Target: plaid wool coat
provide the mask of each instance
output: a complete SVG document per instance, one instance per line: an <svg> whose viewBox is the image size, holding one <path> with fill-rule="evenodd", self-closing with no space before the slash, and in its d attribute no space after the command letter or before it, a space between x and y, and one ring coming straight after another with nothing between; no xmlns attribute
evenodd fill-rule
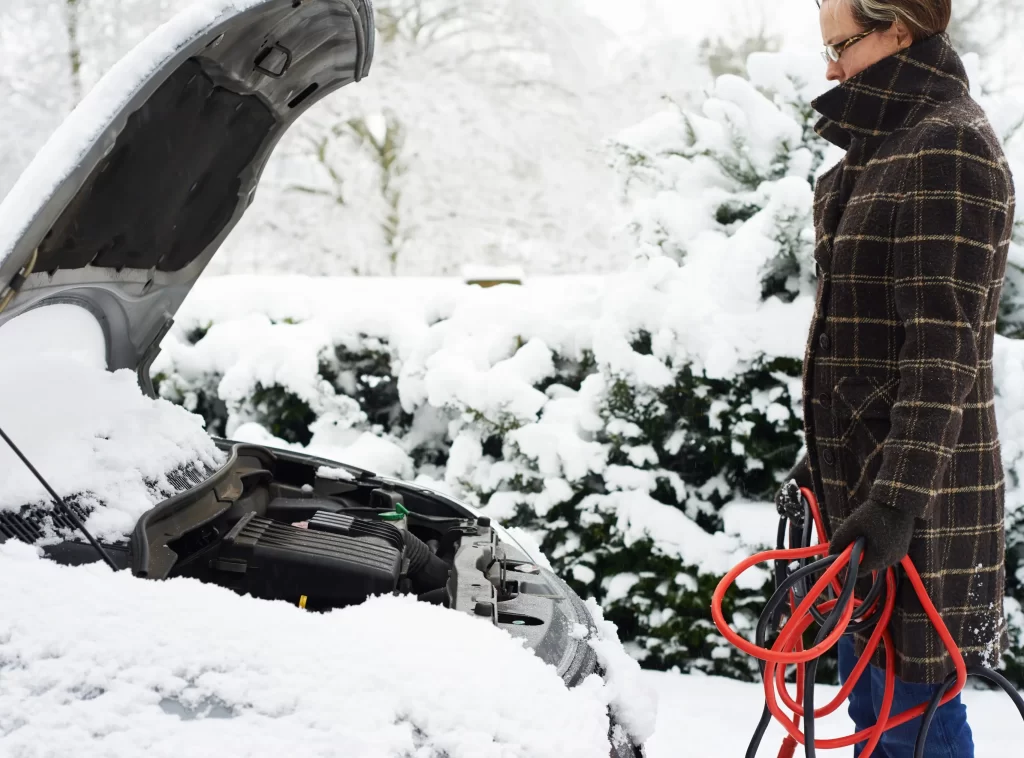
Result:
<svg viewBox="0 0 1024 758"><path fill-rule="evenodd" d="M818 291L804 360L803 397L806 454L794 470L796 479L810 484L821 504L829 536L855 508L869 499L914 515L918 521L909 554L967 662L993 666L1008 643L1004 615L1004 478L994 409L993 342L1014 212L1014 187L1000 144L980 107L971 98L964 66L945 35L937 35L884 59L819 97L812 105L822 116L815 128L822 137L847 150L844 159L817 180L814 205ZM954 667L909 583L902 580L891 625L898 676L908 682L937 683ZM859 636L855 647L861 654L867 637ZM884 667L881 647L873 663Z"/></svg>

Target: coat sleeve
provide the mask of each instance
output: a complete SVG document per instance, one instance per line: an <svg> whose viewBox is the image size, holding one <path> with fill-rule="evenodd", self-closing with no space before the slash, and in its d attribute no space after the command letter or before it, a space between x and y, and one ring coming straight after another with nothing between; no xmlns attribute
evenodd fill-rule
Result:
<svg viewBox="0 0 1024 758"><path fill-rule="evenodd" d="M898 354L899 390L890 414L891 426L883 445L881 467L868 498L925 520L930 517L961 430L964 405L974 386L979 370L979 338L985 317L994 261L1005 231L1012 192L1002 157L980 129L942 124L927 126L913 153L894 164L904 172L905 189L896 214L890 267L895 293L895 315L902 326L904 338Z"/></svg>

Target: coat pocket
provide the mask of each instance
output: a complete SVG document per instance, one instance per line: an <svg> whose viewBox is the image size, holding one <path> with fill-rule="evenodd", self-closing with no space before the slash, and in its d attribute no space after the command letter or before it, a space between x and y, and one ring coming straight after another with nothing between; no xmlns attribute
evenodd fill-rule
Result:
<svg viewBox="0 0 1024 758"><path fill-rule="evenodd" d="M838 417L852 419L889 419L899 383L899 377L889 379L864 376L849 376L841 378L834 388L834 395L836 399L835 412Z"/></svg>
<svg viewBox="0 0 1024 758"><path fill-rule="evenodd" d="M840 446L842 474L851 502L860 503L866 498L880 468L884 444L890 430L890 418L899 383L898 377L892 379L858 376L843 377L834 387L834 410Z"/></svg>

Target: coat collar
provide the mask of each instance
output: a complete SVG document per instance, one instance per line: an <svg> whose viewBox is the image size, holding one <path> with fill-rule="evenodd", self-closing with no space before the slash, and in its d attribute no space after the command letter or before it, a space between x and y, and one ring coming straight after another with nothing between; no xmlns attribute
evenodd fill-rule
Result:
<svg viewBox="0 0 1024 758"><path fill-rule="evenodd" d="M915 43L901 52L883 59L813 100L811 104L822 116L815 126L815 130L820 136L845 150L855 138L884 138L899 128L913 125L935 105L969 95L969 82L964 66L944 33Z"/></svg>

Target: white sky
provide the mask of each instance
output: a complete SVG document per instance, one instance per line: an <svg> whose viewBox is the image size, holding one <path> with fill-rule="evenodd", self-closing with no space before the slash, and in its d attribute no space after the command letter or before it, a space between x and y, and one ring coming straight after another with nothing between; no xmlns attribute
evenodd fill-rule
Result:
<svg viewBox="0 0 1024 758"><path fill-rule="evenodd" d="M820 44L820 33L818 29L818 12L814 0L633 0L627 5L620 0L588 0L594 12L611 27L620 31L626 36L642 38L650 36L681 36L699 40L712 32L727 37L730 31L755 30L763 19L769 31L784 34L787 44L797 46L816 46Z"/></svg>

